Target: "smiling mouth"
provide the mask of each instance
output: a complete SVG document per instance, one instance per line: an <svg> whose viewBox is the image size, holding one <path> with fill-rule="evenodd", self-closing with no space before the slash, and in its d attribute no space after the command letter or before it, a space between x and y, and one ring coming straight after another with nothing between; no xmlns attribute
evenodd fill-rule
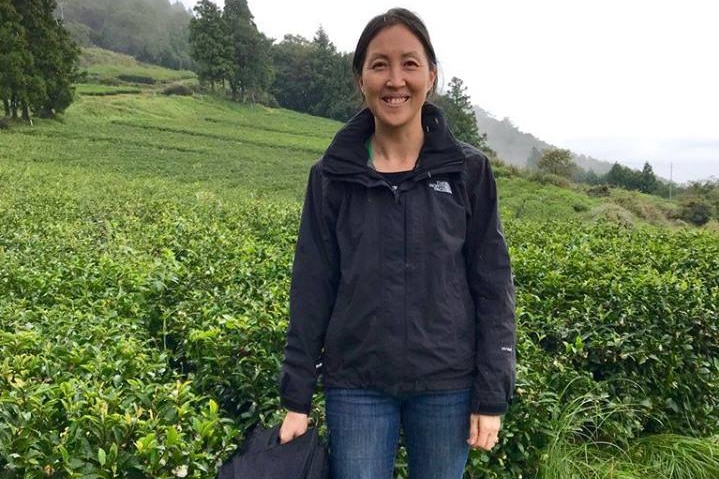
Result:
<svg viewBox="0 0 719 479"><path fill-rule="evenodd" d="M399 96L388 96L382 97L382 101L386 104L394 106L396 105L400 105L405 103L411 98L407 95L401 95Z"/></svg>

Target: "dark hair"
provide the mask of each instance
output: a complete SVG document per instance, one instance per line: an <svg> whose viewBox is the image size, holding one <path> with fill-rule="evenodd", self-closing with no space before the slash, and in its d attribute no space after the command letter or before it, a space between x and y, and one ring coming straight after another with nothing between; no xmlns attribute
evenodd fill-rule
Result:
<svg viewBox="0 0 719 479"><path fill-rule="evenodd" d="M371 19L365 27L359 39L353 56L352 67L355 78L359 78L361 75L369 44L374 37L384 29L390 27L397 25L402 25L408 28L418 39L422 43L427 57L432 68L436 71L437 67L437 60L435 51L432 45L428 31L425 25L422 21L415 13L403 8L392 8L385 13L378 15ZM437 79L436 78L431 92L436 91Z"/></svg>

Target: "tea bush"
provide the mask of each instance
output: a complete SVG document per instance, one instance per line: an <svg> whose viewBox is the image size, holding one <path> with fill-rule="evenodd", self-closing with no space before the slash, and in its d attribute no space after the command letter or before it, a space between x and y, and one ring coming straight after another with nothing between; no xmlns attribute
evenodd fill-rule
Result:
<svg viewBox="0 0 719 479"><path fill-rule="evenodd" d="M0 477L212 477L219 462L230 455L249 423L279 421L277 382L287 321L289 280L300 206L296 199L309 164L326 141L332 124L308 122L299 115L222 103L208 97L83 97L68 112L63 125L41 121L37 130L19 127L5 134L0 152ZM719 418L719 239L715 232L623 226L598 220L593 224L545 219L578 217L571 206L599 200L514 177L498 179L506 195L506 235L510 245L517 287L518 373L516 393L502 429L500 447L491 453L472 452L467 478L534 478L546 447L566 428L566 405L598 399L619 411L598 421L576 421L581 433L599 441L626 442L654 431L717 435ZM322 424L322 394L319 390L312 415Z"/></svg>

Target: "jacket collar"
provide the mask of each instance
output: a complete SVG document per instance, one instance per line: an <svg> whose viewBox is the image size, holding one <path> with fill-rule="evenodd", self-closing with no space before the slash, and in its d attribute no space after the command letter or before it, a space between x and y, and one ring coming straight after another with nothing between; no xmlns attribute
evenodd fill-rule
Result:
<svg viewBox="0 0 719 479"><path fill-rule="evenodd" d="M373 177L378 174L368 166L368 154L365 143L374 131L374 117L369 109L365 108L359 112L339 130L323 156L323 170L327 173L334 176L357 175ZM450 132L443 114L439 108L430 103L425 103L422 108L422 124L425 134L425 139L415 169L417 173L414 177L425 176L421 173L432 173L440 169L444 171L453 164L459 169L465 160L462 147Z"/></svg>

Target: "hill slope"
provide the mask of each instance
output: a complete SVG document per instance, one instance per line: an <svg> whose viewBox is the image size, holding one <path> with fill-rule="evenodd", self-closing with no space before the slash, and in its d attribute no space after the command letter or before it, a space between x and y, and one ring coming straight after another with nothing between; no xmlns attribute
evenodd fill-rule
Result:
<svg viewBox="0 0 719 479"><path fill-rule="evenodd" d="M169 82L195 83L194 74L140 63L130 57L100 49L84 49L82 66L96 82L78 85L79 96L60 121L39 120L34 127L18 126L0 136L0 166L5 169L58 178L58 185L71 190L79 184L98 191L135 181L171 183L179 195L188 198L207 195L223 200L249 196L293 201L302 199L309 167L322 153L341 123L285 110L239 104L211 96L165 96L158 92ZM553 181L535 181L514 168L497 165L494 172L499 179L501 207L505 216L515 218L566 220L607 218L631 223L640 219L664 225L674 205L646 195L611 190L608 197L589 196L583 188L569 185L556 186ZM127 76L149 78L150 83L126 81Z"/></svg>
<svg viewBox="0 0 719 479"><path fill-rule="evenodd" d="M39 120L34 127L17 127L3 134L0 158L3 168L56 176L60 185L70 178L101 190L111 181L153 180L172 183L191 197L201 191L227 200L240 196L301 200L310 164L318 159L341 123L285 110L239 104L209 96L178 97L161 95L146 89L138 88L130 93L106 91L104 96L80 95L61 121ZM510 168L496 167L502 210L506 216L542 220L595 219L600 216L634 223L638 218L664 224L673 205L653 197L613 190L608 198L589 197L580 187L562 187L532 181ZM601 205L612 202L610 209Z"/></svg>
<svg viewBox="0 0 719 479"><path fill-rule="evenodd" d="M546 149L557 147L541 140L529 133L522 132L507 118L498 120L488 112L475 105L474 110L480 133L486 133L489 146L494 149L502 160L510 164L521 167L526 167L527 160L533 147L540 151ZM574 153L574 160L576 164L585 170L591 170L600 175L608 172L612 166L612 163L596 159L586 155Z"/></svg>

